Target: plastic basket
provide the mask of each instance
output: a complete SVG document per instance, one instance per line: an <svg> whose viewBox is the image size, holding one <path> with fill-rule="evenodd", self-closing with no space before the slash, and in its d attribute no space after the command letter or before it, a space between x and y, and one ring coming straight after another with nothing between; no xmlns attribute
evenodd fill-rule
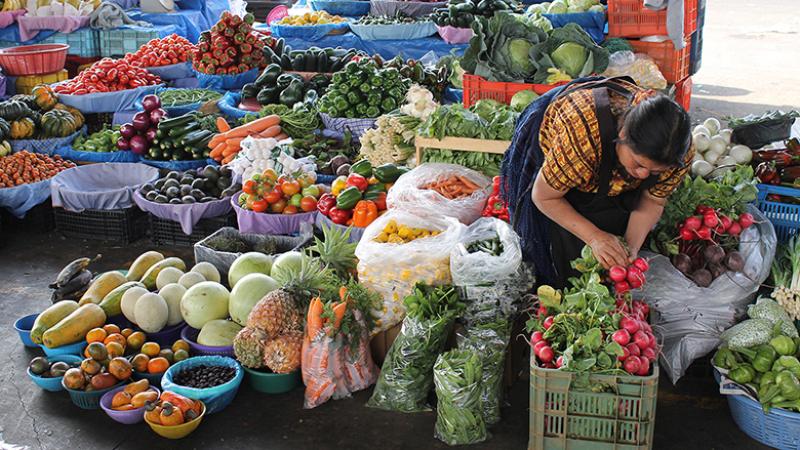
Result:
<svg viewBox="0 0 800 450"><path fill-rule="evenodd" d="M234 358L219 356L200 356L190 358L179 362L169 367L165 373L162 382L163 390L177 393L193 399L202 401L206 406L209 415L220 411L229 405L234 399L244 377L244 372L240 364ZM233 379L221 385L203 389L187 387L175 384L173 380L174 376L184 369L200 366L200 365L213 366L227 366L235 368L236 372Z"/></svg>
<svg viewBox="0 0 800 450"><path fill-rule="evenodd" d="M644 7L642 0L608 0L608 36L613 37L641 37L655 35L668 35L667 26L667 9L654 11ZM684 36L689 37L697 28L697 18L698 0L684 0Z"/></svg>
<svg viewBox="0 0 800 450"><path fill-rule="evenodd" d="M465 107L468 108L478 101L484 99L491 99L503 103L510 104L512 98L517 92L525 90L531 90L540 95L565 83L561 83L550 85L538 84L500 82L490 82L479 76L468 74L463 74L463 102Z"/></svg>
<svg viewBox="0 0 800 450"><path fill-rule="evenodd" d="M129 53L134 53L143 45L151 40L160 38L158 29L139 28L135 29L131 28L120 28L108 30L99 30L99 35L100 57L121 57Z"/></svg>
<svg viewBox="0 0 800 450"><path fill-rule="evenodd" d="M181 332L185 325L184 320L174 325L167 326L160 331L152 333L146 333L147 340L157 343L163 348L170 348L174 342L180 339Z"/></svg>
<svg viewBox="0 0 800 450"><path fill-rule="evenodd" d="M53 73L63 69L65 65L67 53L69 46L64 44L38 44L0 49L0 66L7 75L14 76L39 75Z"/></svg>
<svg viewBox="0 0 800 450"><path fill-rule="evenodd" d="M689 74L693 75L699 72L702 62L703 33L702 29L698 29L692 36L691 41L690 63Z"/></svg>
<svg viewBox="0 0 800 450"><path fill-rule="evenodd" d="M253 389L258 392L270 394L279 394L289 392L301 384L301 374L299 370L286 374L279 374L252 369L243 367L247 374L248 382Z"/></svg>
<svg viewBox="0 0 800 450"><path fill-rule="evenodd" d="M576 390L570 386L577 374L571 372L541 368L531 364L529 449L611 449L620 450L647 449L652 448L658 388L658 365L654 366L653 374L645 377L632 376L590 375L589 382L592 386L601 384L609 387L616 392L595 393L590 390Z"/></svg>
<svg viewBox="0 0 800 450"><path fill-rule="evenodd" d="M112 390L116 389L125 384L125 382L120 382L111 387L102 390L90 391L75 390L64 387L64 389L68 392L73 403L77 406L82 409L92 410L100 408L100 401L104 394ZM63 378L62 380L62 387L63 385Z"/></svg>
<svg viewBox="0 0 800 450"><path fill-rule="evenodd" d="M66 355L83 355L84 350L89 344L84 340L83 340L70 344L63 345L58 347L52 348L47 347L43 344L39 346L44 352L47 357L50 357Z"/></svg>
<svg viewBox="0 0 800 450"><path fill-rule="evenodd" d="M313 11L325 11L333 15L353 17L368 15L370 12L370 2L365 0L310 0L310 6Z"/></svg>
<svg viewBox="0 0 800 450"><path fill-rule="evenodd" d="M22 317L15 321L14 325L14 329L18 332L20 339L25 347L38 348L38 345L33 342L30 337L30 334L36 319L38 316L38 312L37 314L33 314Z"/></svg>
<svg viewBox="0 0 800 450"><path fill-rule="evenodd" d="M72 55L68 55L66 62L65 67L68 72L69 78L73 78L81 71L86 68L90 66L101 59L99 56L93 57L83 57Z"/></svg>
<svg viewBox="0 0 800 450"><path fill-rule="evenodd" d="M800 413L791 412L773 407L768 414L764 414L762 407L758 402L741 395L730 395L726 397L734 421L743 432L753 439L767 446L783 450L796 450L800 444Z"/></svg>
<svg viewBox="0 0 800 450"><path fill-rule="evenodd" d="M18 77L15 82L15 92L18 94L30 94L35 86L43 84L51 84L63 81L69 77L67 69L62 69L50 74L26 76Z"/></svg>
<svg viewBox="0 0 800 450"><path fill-rule="evenodd" d="M202 219L193 227L193 231L191 235L186 235L182 230L179 222L163 219L150 214L149 218L151 237L154 244L159 245L184 246L191 246L222 228L227 226L236 227L237 225L235 214L230 214L220 217Z"/></svg>
<svg viewBox="0 0 800 450"><path fill-rule="evenodd" d="M786 243L792 236L796 235L800 226L800 204L793 204L783 203L779 201L770 200L768 196L775 195L800 198L800 189L781 186L762 184L758 184L758 209L763 212L773 225L775 229L779 242Z"/></svg>
<svg viewBox="0 0 800 450"><path fill-rule="evenodd" d="M691 47L691 40L687 38L685 41L686 45L683 49L677 50L671 41L657 42L648 42L637 40L630 40L629 43L633 48L635 53L643 53L648 55L653 58L668 83L675 83L686 78L690 75L689 71Z"/></svg>
<svg viewBox="0 0 800 450"><path fill-rule="evenodd" d="M145 408L144 406L131 410L119 411L111 408L113 398L115 394L123 390L126 386L122 385L107 392L100 398L100 407L112 420L127 425L139 423L144 419ZM151 386L145 391L152 391L160 395L160 391L157 387Z"/></svg>
<svg viewBox="0 0 800 450"><path fill-rule="evenodd" d="M692 88L693 84L691 76L675 84L675 89L674 93L675 97L675 101L683 107L687 112L690 111L691 103Z"/></svg>
<svg viewBox="0 0 800 450"><path fill-rule="evenodd" d="M68 55L73 55L86 58L92 57L96 57L100 55L100 43L98 30L86 27L79 29L70 33L63 33L59 32L40 42L42 43L65 44L69 45Z"/></svg>
<svg viewBox="0 0 800 450"><path fill-rule="evenodd" d="M205 356L213 356L236 357L232 346L217 347L215 346L206 346L197 343L197 338L200 330L195 329L188 325L186 325L181 332L181 338L189 344L191 354Z"/></svg>
<svg viewBox="0 0 800 450"><path fill-rule="evenodd" d="M78 213L59 208L54 208L56 226L57 230L66 236L73 238L97 240L125 243L131 243L145 236L147 229L147 215L136 207L125 208L127 209L107 210L88 209Z"/></svg>
<svg viewBox="0 0 800 450"><path fill-rule="evenodd" d="M61 377L50 377L48 378L36 375L31 372L30 367L26 370L30 379L38 386L44 390L51 392L58 392L64 390L62 383L63 376ZM63 355L47 358L50 363L59 362L64 362L68 364L72 367L80 365L83 357L72 355Z"/></svg>

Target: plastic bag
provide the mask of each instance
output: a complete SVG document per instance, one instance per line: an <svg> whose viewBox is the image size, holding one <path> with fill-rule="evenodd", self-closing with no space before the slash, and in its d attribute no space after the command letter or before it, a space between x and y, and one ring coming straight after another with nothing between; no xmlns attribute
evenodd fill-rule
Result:
<svg viewBox="0 0 800 450"><path fill-rule="evenodd" d="M498 423L501 418L500 412L503 395L503 378L506 349L509 343L511 328L511 322L503 319L495 322L482 324L468 328L465 335L459 335L459 348L472 351L480 356L482 367L480 390L480 408L486 424L491 425Z"/></svg>
<svg viewBox="0 0 800 450"><path fill-rule="evenodd" d="M747 313L749 318L756 319L764 319L768 320L774 325L780 322L782 333L790 337L794 338L798 337L798 332L793 320L789 316L787 312L776 302L768 298L762 297L758 299L756 304L748 306Z"/></svg>
<svg viewBox="0 0 800 450"><path fill-rule="evenodd" d="M481 407L481 383L483 368L479 354L469 350L452 350L438 356L434 369L434 377L437 400L437 420L435 425L434 436L449 445L459 445L472 444L484 441L489 438Z"/></svg>
<svg viewBox="0 0 800 450"><path fill-rule="evenodd" d="M303 223L308 223L313 225L318 211L307 212L303 212L295 214L284 214L262 213L244 209L238 205L239 192L231 198L230 202L237 216L238 227L241 232L246 233L277 235L293 235L299 232Z"/></svg>
<svg viewBox="0 0 800 450"><path fill-rule="evenodd" d="M202 73L195 70L195 74L198 79L200 88L211 89L222 91L240 90L245 84L254 82L257 78L260 70L256 68L239 74L231 75L214 75Z"/></svg>
<svg viewBox="0 0 800 450"><path fill-rule="evenodd" d="M363 0L311 0L310 4L312 11L325 11L333 15L337 15L347 17L355 17L367 15L370 11L370 3Z"/></svg>
<svg viewBox="0 0 800 450"><path fill-rule="evenodd" d="M433 385L433 367L439 354L443 351L453 323L451 315L431 320L419 320L413 317L405 317L400 332L387 353L372 396L366 406L387 410L405 412L414 412L430 410L425 405L426 398Z"/></svg>
<svg viewBox="0 0 800 450"><path fill-rule="evenodd" d="M372 358L371 354L369 333L366 329L363 317L359 311L354 311L355 318L361 325L362 333L357 337L358 343L349 343L344 348L344 358L345 378L347 383L348 389L351 393L363 390L375 383L378 377L379 370Z"/></svg>
<svg viewBox="0 0 800 450"><path fill-rule="evenodd" d="M305 387L304 408L312 409L326 402L332 398L337 399L345 398L350 395L345 378L344 343L341 334L333 338L325 333L320 333L313 341L306 336L303 343L301 360L302 376Z"/></svg>
<svg viewBox="0 0 800 450"><path fill-rule="evenodd" d="M772 322L766 319L748 319L733 326L722 333L719 338L731 349L736 350L753 347L755 346L769 343L772 336L773 326Z"/></svg>
<svg viewBox="0 0 800 450"><path fill-rule="evenodd" d="M608 77L625 76L629 76L633 78L637 85L645 88L661 90L667 88L667 82L654 60L649 56L645 54L635 54L630 51L621 51L610 54L608 67L602 75Z"/></svg>
<svg viewBox="0 0 800 450"><path fill-rule="evenodd" d="M451 217L422 217L402 211L390 210L370 224L365 230L355 252L359 260L357 268L360 282L381 295L383 302L383 310L375 311L376 325L373 334L389 329L402 320L405 313L403 299L411 292L416 282L424 282L430 285L452 284L449 259L451 251L463 234L464 226ZM392 219L399 226L440 231L438 235L398 244L377 242L375 239Z"/></svg>
<svg viewBox="0 0 800 450"><path fill-rule="evenodd" d="M463 223L469 225L480 217L490 193L491 187L491 180L478 172L459 165L439 163L425 163L400 176L390 190L386 199L388 208L412 212L422 215L454 217ZM453 176L461 177L477 185L479 189L468 196L451 200L434 190L420 188L425 184L448 178Z"/></svg>
<svg viewBox="0 0 800 450"><path fill-rule="evenodd" d="M793 117L784 117L741 126L734 128L730 139L735 143L746 145L752 149L758 149L773 142L785 140L790 137L792 125L795 120Z"/></svg>
<svg viewBox="0 0 800 450"><path fill-rule="evenodd" d="M720 333L731 326L744 314L746 307L753 299L757 290L769 275L777 241L774 227L764 215L752 205L747 205L747 211L755 217L755 224L741 234L739 250L745 260L744 271L739 273L730 272L714 280L708 288L699 287L675 268L667 257L660 255L645 255L653 258L649 260L648 282L641 292L643 298L651 307L651 311L655 313L653 328L657 329L664 342L660 360L674 384L678 380L693 361L709 353L719 345Z"/></svg>

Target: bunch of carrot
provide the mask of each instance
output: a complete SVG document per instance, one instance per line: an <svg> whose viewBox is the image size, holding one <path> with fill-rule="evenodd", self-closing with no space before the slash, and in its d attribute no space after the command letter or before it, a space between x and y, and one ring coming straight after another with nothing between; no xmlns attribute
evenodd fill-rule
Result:
<svg viewBox="0 0 800 450"><path fill-rule="evenodd" d="M420 189L426 189L433 190L446 198L451 200L469 196L480 189L480 186L463 176L457 175L451 175L422 185Z"/></svg>
<svg viewBox="0 0 800 450"><path fill-rule="evenodd" d="M276 115L270 115L255 120L246 124L233 128L220 116L217 120L217 128L219 133L212 137L208 145L212 149L209 156L222 164L226 164L232 161L241 150L241 142L246 138L250 136L257 138L274 138L278 140L289 138L282 130L280 126L281 118Z"/></svg>

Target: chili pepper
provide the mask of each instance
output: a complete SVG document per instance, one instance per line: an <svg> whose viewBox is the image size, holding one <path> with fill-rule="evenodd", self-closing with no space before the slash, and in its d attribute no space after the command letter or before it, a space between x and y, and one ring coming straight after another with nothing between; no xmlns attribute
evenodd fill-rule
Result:
<svg viewBox="0 0 800 450"><path fill-rule="evenodd" d="M363 176L357 173L351 173L346 179L346 187L356 187L359 191L364 192L369 185L367 179Z"/></svg>
<svg viewBox="0 0 800 450"><path fill-rule="evenodd" d="M378 213L376 204L369 200L361 200L356 205L353 211L353 225L356 227L364 228L374 221L378 217Z"/></svg>
<svg viewBox="0 0 800 450"><path fill-rule="evenodd" d="M764 373L770 371L771 368L778 355L774 348L766 344L758 347L755 358L753 358L752 363L753 368L759 372Z"/></svg>
<svg viewBox="0 0 800 450"><path fill-rule="evenodd" d="M329 217L331 220L333 222L340 225L345 225L351 217L352 210L341 210L334 206L329 211Z"/></svg>
<svg viewBox="0 0 800 450"><path fill-rule="evenodd" d="M755 371L753 367L748 364L740 364L729 372L730 379L737 383L741 384L745 384L751 382L755 375Z"/></svg>
<svg viewBox="0 0 800 450"><path fill-rule="evenodd" d="M328 193L324 193L319 199L317 203L317 208L319 212L328 217L331 208L335 207L336 203L336 198L332 194Z"/></svg>
<svg viewBox="0 0 800 450"><path fill-rule="evenodd" d="M735 355L729 348L723 347L718 350L714 356L713 360L713 364L717 367L725 369L730 369L736 365L737 361Z"/></svg>
<svg viewBox="0 0 800 450"><path fill-rule="evenodd" d="M768 184L780 184L780 176L778 172L774 160L769 162L765 162L759 163L756 169L755 174L758 179L763 183Z"/></svg>
<svg viewBox="0 0 800 450"><path fill-rule="evenodd" d="M784 356L791 356L795 354L797 350L795 343L792 339L786 336L781 335L775 337L770 340L769 344L779 355Z"/></svg>

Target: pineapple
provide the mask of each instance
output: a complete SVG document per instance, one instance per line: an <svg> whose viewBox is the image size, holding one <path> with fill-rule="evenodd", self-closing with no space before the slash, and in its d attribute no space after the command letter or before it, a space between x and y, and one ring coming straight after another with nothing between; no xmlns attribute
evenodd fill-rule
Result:
<svg viewBox="0 0 800 450"><path fill-rule="evenodd" d="M259 329L264 332L270 340L285 332L302 329L302 316L292 295L286 289L279 289L269 293L255 305L248 316L247 327Z"/></svg>
<svg viewBox="0 0 800 450"><path fill-rule="evenodd" d="M258 369L264 367L264 349L268 341L268 337L265 332L256 328L246 327L239 331L235 337L233 343L235 355L242 365L254 369Z"/></svg>
<svg viewBox="0 0 800 450"><path fill-rule="evenodd" d="M313 252L317 253L324 264L338 275L346 278L356 268L357 260L355 256L355 251L357 244L349 242L350 232L349 227L346 231L342 232L335 228L323 225L323 240L315 238L316 244L309 249Z"/></svg>
<svg viewBox="0 0 800 450"><path fill-rule="evenodd" d="M301 354L303 335L302 331L292 331L281 335L269 341L264 349L264 364L275 373L282 374L293 372L299 368L301 364Z"/></svg>

